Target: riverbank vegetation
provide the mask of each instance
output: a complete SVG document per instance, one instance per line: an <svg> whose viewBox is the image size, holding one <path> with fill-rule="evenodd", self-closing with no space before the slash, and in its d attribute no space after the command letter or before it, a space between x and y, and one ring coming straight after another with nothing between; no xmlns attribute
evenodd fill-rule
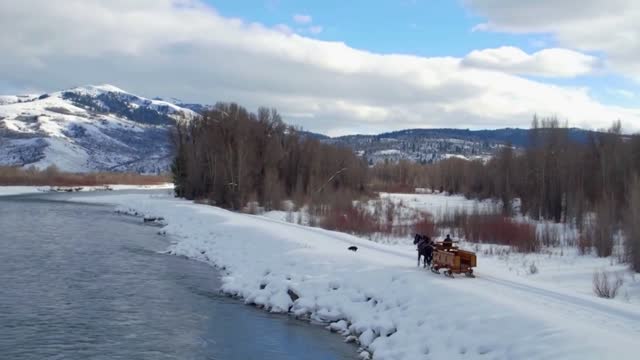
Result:
<svg viewBox="0 0 640 360"><path fill-rule="evenodd" d="M0 166L0 186L91 186L114 185L124 184L129 185L156 185L171 182L170 177L159 175L144 175L132 173L114 173L110 172L92 173L75 173L63 172L54 166L50 166L46 169L40 170L34 167L28 168L12 167Z"/></svg>

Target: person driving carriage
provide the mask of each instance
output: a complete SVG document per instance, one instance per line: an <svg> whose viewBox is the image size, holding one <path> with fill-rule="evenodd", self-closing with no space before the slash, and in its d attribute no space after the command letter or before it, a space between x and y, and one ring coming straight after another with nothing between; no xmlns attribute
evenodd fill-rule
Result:
<svg viewBox="0 0 640 360"><path fill-rule="evenodd" d="M451 239L449 234L447 234L446 237L442 243L445 250L453 248L453 240Z"/></svg>

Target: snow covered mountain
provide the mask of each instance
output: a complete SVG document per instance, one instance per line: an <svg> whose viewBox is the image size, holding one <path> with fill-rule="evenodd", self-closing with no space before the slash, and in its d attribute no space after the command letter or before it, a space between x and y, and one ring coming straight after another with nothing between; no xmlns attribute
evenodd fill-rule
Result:
<svg viewBox="0 0 640 360"><path fill-rule="evenodd" d="M323 141L336 144L349 146L364 157L370 165L387 162L396 163L401 160L423 163L434 163L452 157L456 157L470 160L481 159L489 159L504 143L493 141L485 141L478 139L459 138L444 136L425 137L421 136L388 136L378 135L376 136L366 136L344 137Z"/></svg>
<svg viewBox="0 0 640 360"><path fill-rule="evenodd" d="M376 135L355 135L320 139L322 142L349 147L366 159L370 165L387 162L394 163L403 160L422 163L434 163L452 157L473 160L479 159L484 160L491 158L497 150L509 143L502 139L489 139L464 130L454 130L450 132L445 129L414 129Z"/></svg>
<svg viewBox="0 0 640 360"><path fill-rule="evenodd" d="M199 113L211 109L210 105L183 103L179 100L148 99L127 92L111 85L79 87L48 94L39 94L0 96L0 165L47 167L53 164L66 171L128 171L150 173L168 171L172 156L169 133L171 127L176 121L193 119ZM529 129L505 129L472 131L461 129L411 129L376 135L351 135L332 138L319 134L303 132L304 136L327 143L350 147L372 164L390 161L408 160L423 163L432 163L451 157L470 159L488 159L499 149L509 143L518 148L526 147L529 139ZM577 141L586 141L591 131L570 128L570 136Z"/></svg>
<svg viewBox="0 0 640 360"><path fill-rule="evenodd" d="M323 142L349 147L365 158L371 164L389 162L393 163L403 160L424 163L432 163L453 157L471 160L488 160L500 149L509 144L516 148L522 149L529 145L531 130L509 128L489 130L443 129L410 129L374 135L351 135L331 138L316 134L308 133L307 136L318 139ZM569 138L577 142L585 143L594 131L572 128L568 130Z"/></svg>
<svg viewBox="0 0 640 360"><path fill-rule="evenodd" d="M169 134L170 127L178 120L189 120L196 116L195 112L168 102L148 99L134 95L110 85L85 86L48 94L15 96L0 96L0 165L33 166L44 168L53 164L66 171L132 171L146 173L155 173L167 170L171 161L171 150Z"/></svg>

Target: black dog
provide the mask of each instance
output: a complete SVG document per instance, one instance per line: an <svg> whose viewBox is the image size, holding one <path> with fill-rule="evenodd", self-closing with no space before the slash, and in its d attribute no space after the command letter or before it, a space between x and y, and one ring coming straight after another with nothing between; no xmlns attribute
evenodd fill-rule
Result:
<svg viewBox="0 0 640 360"><path fill-rule="evenodd" d="M351 246L347 249L354 252L355 252L359 249L358 248L357 246Z"/></svg>

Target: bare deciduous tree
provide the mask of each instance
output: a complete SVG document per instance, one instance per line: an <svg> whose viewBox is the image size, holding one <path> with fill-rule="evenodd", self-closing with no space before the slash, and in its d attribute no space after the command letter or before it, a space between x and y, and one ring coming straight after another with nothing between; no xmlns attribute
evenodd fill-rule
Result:
<svg viewBox="0 0 640 360"><path fill-rule="evenodd" d="M220 103L197 119L177 124L174 134L176 155L172 168L177 196L193 199L205 198L216 205L238 210L246 206L251 198L267 209L279 209L285 197L303 201L314 196L316 201L328 202L333 193L340 192L350 198L366 190L367 165L349 149L340 148L300 136L296 130L284 124L276 110L261 108L255 114L236 104Z"/></svg>

